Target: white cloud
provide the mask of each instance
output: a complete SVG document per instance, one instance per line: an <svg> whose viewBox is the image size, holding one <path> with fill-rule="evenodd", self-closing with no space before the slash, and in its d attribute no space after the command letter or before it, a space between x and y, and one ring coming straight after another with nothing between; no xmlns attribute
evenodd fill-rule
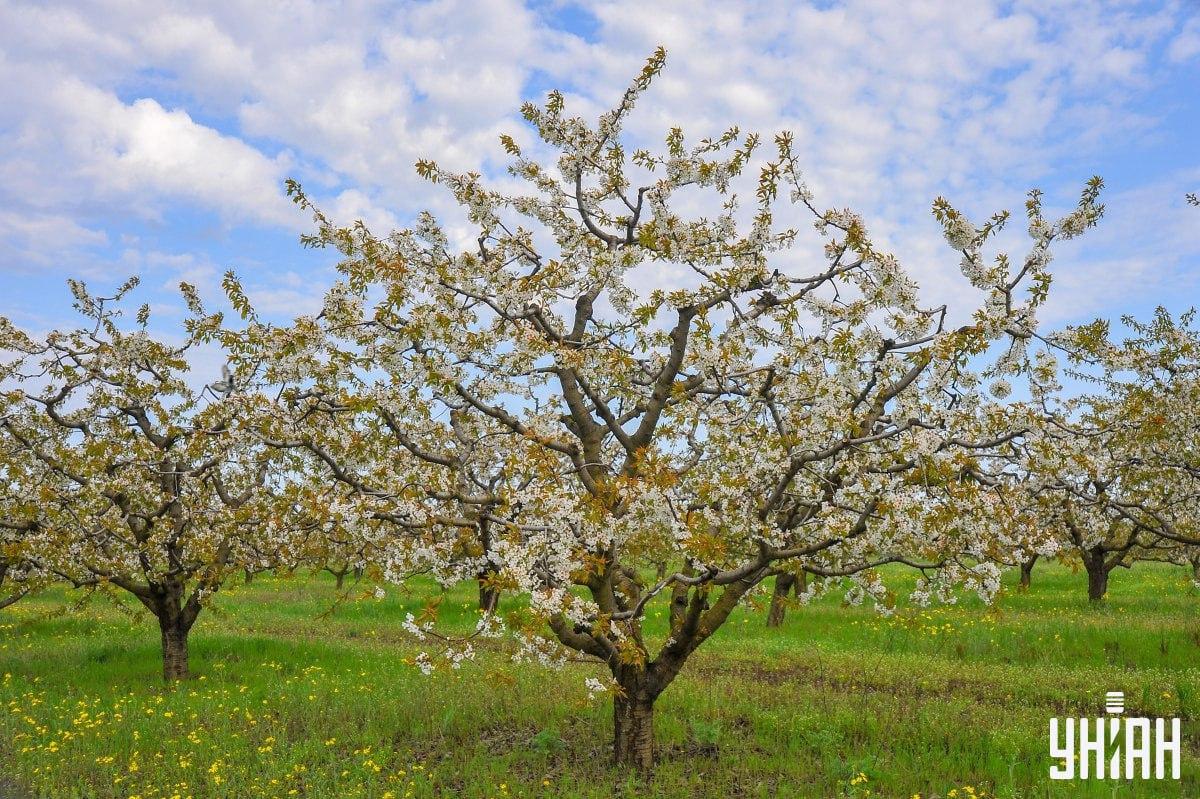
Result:
<svg viewBox="0 0 1200 799"><path fill-rule="evenodd" d="M0 78L26 86L19 94L20 105L1 113L6 129L0 138L5 153L0 159L1 193L11 203L102 214L118 208L144 218L157 218L167 202L178 201L216 212L226 218L279 225L297 225L300 220L282 194L282 182L291 162L285 154L271 158L236 137L225 135L193 120L184 109L168 110L151 97L128 102L75 76L39 76L31 66L0 63Z"/></svg>
<svg viewBox="0 0 1200 799"><path fill-rule="evenodd" d="M1200 17L1192 17L1169 45L1167 52L1169 58L1173 61L1179 63L1188 61L1200 54Z"/></svg>
<svg viewBox="0 0 1200 799"><path fill-rule="evenodd" d="M1200 169L1183 170L1170 178L1113 193L1106 200L1106 217L1096 230L1066 248L1046 313L1047 321L1057 324L1094 315L1113 307L1121 314L1138 305L1163 305L1177 312L1195 303L1200 291L1200 211L1184 202L1185 194L1200 183Z"/></svg>
<svg viewBox="0 0 1200 799"><path fill-rule="evenodd" d="M864 212L879 244L898 253L932 300L969 310L976 297L956 274L957 257L945 245L927 210L933 197L943 195L978 219L1004 207L1020 212L1026 188L1043 185L1056 203L1071 198L1096 167L1084 164L1075 175L1062 175L1064 165L1078 165L1110 144L1150 129L1156 123L1129 107L1152 79L1149 55L1180 23L1171 7L1147 14L1122 4L862 1L834 4L756 3L730 14L728 4L713 2L666 3L653 15L640 14L636 0L612 0L593 5L601 22L598 45L567 42L549 64L553 74L570 74L585 96L569 98L569 110L589 113L615 99L636 61L661 42L669 48L668 70L629 127L641 140L658 140L664 127L679 123L693 137L713 134L733 120L766 134L782 128L795 130L799 156L821 205L853 207ZM1022 256L1025 244L1017 236L1008 240L1014 257ZM1076 265L1064 258L1061 267L1068 272Z"/></svg>
<svg viewBox="0 0 1200 799"><path fill-rule="evenodd" d="M25 214L12 211L0 211L0 263L19 261L25 261L41 266L47 266L82 249L107 244L110 238L104 231L84 227L68 216L60 214Z"/></svg>
<svg viewBox="0 0 1200 799"><path fill-rule="evenodd" d="M293 271L280 274L273 274L269 283L265 283L259 280L245 284L246 293L257 313L268 318L272 317L290 319L298 315L311 314L320 311L327 283L313 280L311 275L302 275Z"/></svg>
<svg viewBox="0 0 1200 799"><path fill-rule="evenodd" d="M977 217L1022 203L1025 188L1050 180L1053 199L1060 199L1091 171L1077 165L1117 141L1150 132L1160 122L1137 106L1138 95L1157 80L1160 56L1182 63L1200 50L1200 28L1177 3L1150 9L1127 1L853 0L843 3L683 1L599 0L586 6L599 22L593 42L556 29L516 0L435 0L419 3L291 3L286 14L254 0L202 3L163 2L81 3L66 6L0 1L0 198L13 218L59 220L66 239L86 247L114 217L162 218L173 208L219 214L228 224L303 227L307 222L279 195L282 178L296 175L338 220L363 219L378 231L396 224L422 206L447 211L447 195L415 178L413 161L432 156L450 168L495 171L500 131L528 138L515 114L530 81L567 88L570 111L592 116L616 100L646 55L660 43L670 49L669 66L629 125L634 139L655 144L674 123L695 137L719 132L732 122L768 134L783 127L794 130L804 166L821 203L863 210L880 243L895 250L938 300L969 298L927 212L932 197L943 193ZM35 238L0 221L0 246L28 248ZM305 302L283 285L278 303ZM1094 291L1090 304L1110 302ZM1066 270L1086 268L1064 258Z"/></svg>
<svg viewBox="0 0 1200 799"><path fill-rule="evenodd" d="M168 111L151 98L142 98L128 105L77 84L64 87L62 101L80 113L67 123L91 129L82 133L95 158L82 169L84 176L93 178L99 186L132 195L144 190L187 199L227 215L284 225L295 222L290 203L281 197L280 185L289 165L286 155L270 159L235 137L225 136L193 121L184 110Z"/></svg>
<svg viewBox="0 0 1200 799"><path fill-rule="evenodd" d="M311 2L296 3L285 16L257 2L198 4L136 2L118 5L83 3L69 8L11 2L0 4L1 77L6 110L0 110L0 200L98 218L120 207L142 218L156 218L172 206L217 213L229 222L303 227L308 222L280 198L282 179L290 175L313 181L316 195L378 221L394 219L382 208L410 209L429 203L415 198L427 187L414 175L413 164L420 157L435 156L452 168L476 168L519 104L523 85L542 48L533 14L513 0L457 1L406 5L368 4L346 8Z"/></svg>

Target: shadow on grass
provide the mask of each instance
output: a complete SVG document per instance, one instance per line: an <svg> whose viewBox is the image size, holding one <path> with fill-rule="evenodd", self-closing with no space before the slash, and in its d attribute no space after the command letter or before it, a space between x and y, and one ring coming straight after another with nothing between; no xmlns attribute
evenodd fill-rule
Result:
<svg viewBox="0 0 1200 799"><path fill-rule="evenodd" d="M5 777L0 777L0 799L32 799L32 795L10 782Z"/></svg>

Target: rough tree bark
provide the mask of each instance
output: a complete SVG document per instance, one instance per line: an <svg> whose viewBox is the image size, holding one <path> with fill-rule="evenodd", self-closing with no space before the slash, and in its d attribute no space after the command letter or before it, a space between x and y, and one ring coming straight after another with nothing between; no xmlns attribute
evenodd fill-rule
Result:
<svg viewBox="0 0 1200 799"><path fill-rule="evenodd" d="M183 680L190 678L188 644L188 635L189 629L177 619L173 620L165 617L159 617L160 625L164 680L168 682Z"/></svg>
<svg viewBox="0 0 1200 799"><path fill-rule="evenodd" d="M188 643L189 633L199 614L200 608L199 596L195 591L185 603L183 599L183 585L157 586L149 592L150 596L139 598L154 614L158 620L160 629L164 680L169 683L190 678Z"/></svg>
<svg viewBox="0 0 1200 799"><path fill-rule="evenodd" d="M655 701L676 677L691 654L721 626L744 596L766 576L764 568L724 586L718 598L713 602L706 587L691 591L686 585L676 585L672 592L671 615L671 638L654 660L644 663L622 664L609 658L609 666L619 690L614 697L614 763L645 773L652 771L655 755L653 721ZM589 639L579 630L569 631L561 621L553 626L564 643L575 644L582 651L599 656L612 653L594 638ZM640 623L630 625L630 632L644 654Z"/></svg>
<svg viewBox="0 0 1200 799"><path fill-rule="evenodd" d="M190 678L188 643L188 636L203 607L203 598L219 590L220 584L215 571L197 582L189 592L183 578L176 576L144 585L135 584L122 578L113 578L114 583L133 594L158 620L160 629L164 681L169 683ZM216 561L223 565L228 556L228 545L223 545Z"/></svg>
<svg viewBox="0 0 1200 799"><path fill-rule="evenodd" d="M1098 603L1103 601L1108 591L1108 579L1113 566L1106 562L1103 551L1096 550L1086 554L1083 559L1084 565L1088 575L1088 597L1091 602Z"/></svg>
<svg viewBox="0 0 1200 799"><path fill-rule="evenodd" d="M1102 602L1107 594L1108 577L1108 573L1104 568L1101 568L1088 571L1088 593L1090 602Z"/></svg>
<svg viewBox="0 0 1200 799"><path fill-rule="evenodd" d="M493 612L498 606L500 595L499 589L495 587L493 580L497 573L496 567L488 561L477 574L478 588L478 610L482 613L487 614ZM486 554L492 547L491 524L485 519L480 519L477 530L482 551Z"/></svg>
<svg viewBox="0 0 1200 799"><path fill-rule="evenodd" d="M654 755L653 708L654 699L640 693L629 697L618 696L614 698L614 759L617 764L631 767L646 772L653 768Z"/></svg>
<svg viewBox="0 0 1200 799"><path fill-rule="evenodd" d="M1130 531L1117 543L1112 542L1114 530L1109 531L1109 541L1091 545L1085 545L1085 535L1071 515L1072 505L1069 500L1066 505L1067 512L1065 521L1073 542L1079 550L1083 564L1088 574L1088 596L1092 603L1102 602L1107 594L1109 575L1117 566L1129 568L1128 555L1139 543L1136 531Z"/></svg>

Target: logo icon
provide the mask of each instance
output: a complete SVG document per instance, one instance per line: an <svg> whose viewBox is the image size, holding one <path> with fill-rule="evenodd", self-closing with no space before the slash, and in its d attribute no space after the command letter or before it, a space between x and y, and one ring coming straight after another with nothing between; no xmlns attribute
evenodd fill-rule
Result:
<svg viewBox="0 0 1200 799"><path fill-rule="evenodd" d="M1050 756L1059 762L1050 768L1050 779L1057 780L1086 779L1151 779L1164 779L1168 777L1167 761L1170 762L1169 779L1180 779L1181 725L1179 718L1121 717L1125 710L1125 697L1122 691L1110 691L1105 694L1105 710L1108 718L1050 718L1049 727Z"/></svg>

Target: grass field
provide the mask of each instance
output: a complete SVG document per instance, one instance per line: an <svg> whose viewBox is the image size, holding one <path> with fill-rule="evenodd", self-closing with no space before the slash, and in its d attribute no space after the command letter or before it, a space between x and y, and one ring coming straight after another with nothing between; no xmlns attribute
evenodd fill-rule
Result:
<svg viewBox="0 0 1200 799"><path fill-rule="evenodd" d="M904 612L888 620L829 598L789 613L782 629L767 630L762 609L744 608L695 657L657 704L656 731L661 759L651 784L608 766L612 713L607 698L588 699L583 678L601 673L595 665L571 664L558 672L514 663L504 651L485 651L472 663L424 677L409 661L416 652L399 624L424 598L392 590L381 600L364 588L324 619L335 598L332 582L317 578L262 578L224 592L196 626L191 641L193 679L172 691L161 684L157 630L152 619L102 597L78 607L79 595L54 590L0 614L0 797L120 797L134 799L205 797L673 797L1075 797L1200 797L1200 599L1181 568L1147 565L1114 574L1106 607L1087 608L1084 574L1040 563L1031 590L1018 593L1009 574L1005 593L992 609L969 599L953 608ZM1128 713L1183 717L1185 761L1182 782L1049 782L1046 726L1051 716L1097 716L1107 689L1126 691ZM471 586L465 586L442 611L444 624L473 625ZM664 627L662 608L654 609L650 624Z"/></svg>

